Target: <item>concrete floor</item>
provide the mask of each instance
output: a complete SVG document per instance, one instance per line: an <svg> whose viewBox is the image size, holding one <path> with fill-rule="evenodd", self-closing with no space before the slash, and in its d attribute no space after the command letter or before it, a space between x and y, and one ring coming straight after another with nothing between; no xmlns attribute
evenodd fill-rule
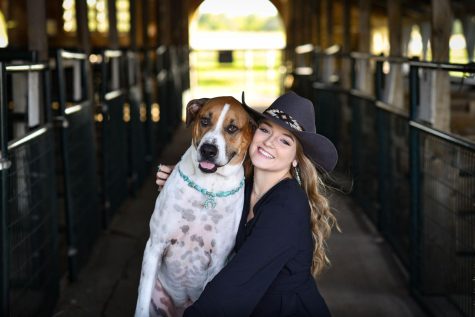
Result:
<svg viewBox="0 0 475 317"><path fill-rule="evenodd" d="M336 210L342 233L334 233L328 244L332 266L321 275L318 280L319 287L331 311L333 316L374 317L426 316L409 295L406 286L407 282L388 246L365 217L363 212L355 206L350 198L339 193L333 193L331 199L332 204ZM149 231L148 224L158 192L152 173L136 196L127 200L116 215L108 229L99 238L89 262L79 275L78 281L71 285L64 277L61 288L61 295L54 316L132 316L134 311L143 252ZM157 162L164 163L176 163L189 145L189 131L181 127L176 133L169 147L165 149Z"/></svg>

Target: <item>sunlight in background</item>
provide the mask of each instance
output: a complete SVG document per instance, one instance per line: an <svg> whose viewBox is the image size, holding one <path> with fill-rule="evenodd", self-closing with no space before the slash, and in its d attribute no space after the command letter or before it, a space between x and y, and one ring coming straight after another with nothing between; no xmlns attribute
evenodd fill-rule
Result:
<svg viewBox="0 0 475 317"><path fill-rule="evenodd" d="M0 10L0 48L4 48L8 46L8 42L7 25L3 14Z"/></svg>
<svg viewBox="0 0 475 317"><path fill-rule="evenodd" d="M285 29L277 10L269 0L206 0L197 9L190 22L189 28L190 48L190 90L184 96L184 105L189 99L225 95L230 95L240 100L242 91L245 91L247 104L254 106L267 106L281 93L282 73L281 75L282 49L286 47Z"/></svg>
<svg viewBox="0 0 475 317"><path fill-rule="evenodd" d="M198 10L199 14L225 14L231 17L234 16L259 15L260 16L277 16L278 14L277 10L274 6L270 1L258 0L205 0Z"/></svg>

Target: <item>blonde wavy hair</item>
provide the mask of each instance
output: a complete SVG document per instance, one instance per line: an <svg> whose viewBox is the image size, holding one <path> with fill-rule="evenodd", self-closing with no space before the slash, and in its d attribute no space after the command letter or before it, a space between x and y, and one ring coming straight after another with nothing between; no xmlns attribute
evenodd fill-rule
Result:
<svg viewBox="0 0 475 317"><path fill-rule="evenodd" d="M311 211L311 230L314 243L314 247L311 271L313 276L316 277L326 267L330 264L327 254L327 248L326 241L329 237L334 226L340 232L336 218L331 209L328 200L323 193L326 187L315 166L311 160L304 154L303 149L299 141L297 144L296 159L298 163L298 168L300 173L301 185L308 197ZM295 168L290 168L293 178L297 178L295 174Z"/></svg>

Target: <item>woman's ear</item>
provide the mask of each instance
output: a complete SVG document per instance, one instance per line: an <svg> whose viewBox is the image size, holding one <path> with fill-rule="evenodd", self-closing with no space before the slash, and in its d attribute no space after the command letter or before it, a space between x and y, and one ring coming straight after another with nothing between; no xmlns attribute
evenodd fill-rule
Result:
<svg viewBox="0 0 475 317"><path fill-rule="evenodd" d="M210 98L202 98L200 99L196 99L189 101L186 107L186 126L188 127L194 119L195 119L198 112L209 99Z"/></svg>

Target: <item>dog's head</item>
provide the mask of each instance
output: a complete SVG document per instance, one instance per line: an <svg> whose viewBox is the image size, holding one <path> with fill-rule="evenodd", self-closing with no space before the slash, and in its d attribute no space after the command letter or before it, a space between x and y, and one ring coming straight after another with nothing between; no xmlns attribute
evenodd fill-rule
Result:
<svg viewBox="0 0 475 317"><path fill-rule="evenodd" d="M243 107L241 103L232 97L217 97L212 99L205 98L192 100L187 105L187 113L186 122L188 127L192 123L192 141L197 151L197 158L200 170L206 173L212 173L216 172L218 168L228 165L240 165L243 161L252 138L255 127L255 122Z"/></svg>

